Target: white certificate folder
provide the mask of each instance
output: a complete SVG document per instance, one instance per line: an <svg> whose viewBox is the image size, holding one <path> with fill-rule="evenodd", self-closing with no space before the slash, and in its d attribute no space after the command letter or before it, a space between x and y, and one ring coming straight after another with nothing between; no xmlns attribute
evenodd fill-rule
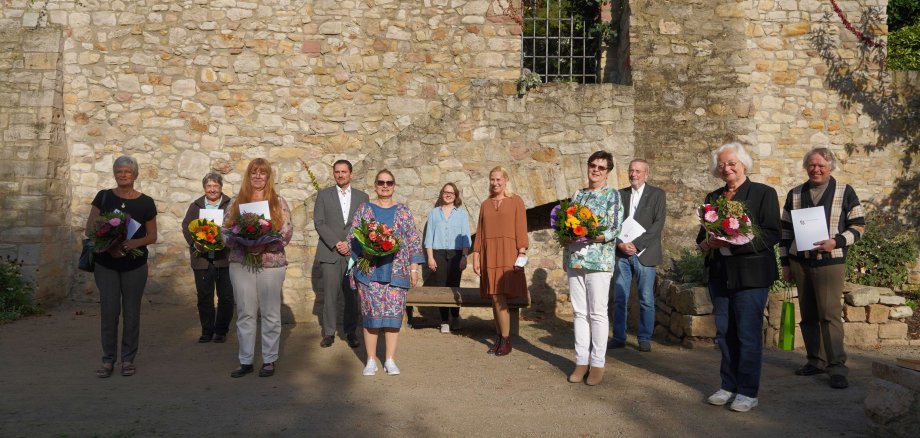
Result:
<svg viewBox="0 0 920 438"><path fill-rule="evenodd" d="M829 238L827 221L824 207L812 207L794 210L790 211L795 238L796 247L797 251L808 251L816 248L815 243Z"/></svg>

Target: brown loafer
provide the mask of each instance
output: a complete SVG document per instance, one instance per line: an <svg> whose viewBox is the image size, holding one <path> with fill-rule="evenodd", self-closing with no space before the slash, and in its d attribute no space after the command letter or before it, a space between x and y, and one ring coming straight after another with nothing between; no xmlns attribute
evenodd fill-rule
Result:
<svg viewBox="0 0 920 438"><path fill-rule="evenodd" d="M574 370L570 376L568 377L568 381L572 383L579 383L583 381L586 374L587 374L589 366L587 365L576 365Z"/></svg>
<svg viewBox="0 0 920 438"><path fill-rule="evenodd" d="M275 363L273 362L271 363L267 363L263 364L258 374L259 377L270 377L274 375L275 371Z"/></svg>
<svg viewBox="0 0 920 438"><path fill-rule="evenodd" d="M585 380L585 383L590 386L594 386L599 384L603 379L605 368L603 367L590 367L590 372L589 370L588 376Z"/></svg>

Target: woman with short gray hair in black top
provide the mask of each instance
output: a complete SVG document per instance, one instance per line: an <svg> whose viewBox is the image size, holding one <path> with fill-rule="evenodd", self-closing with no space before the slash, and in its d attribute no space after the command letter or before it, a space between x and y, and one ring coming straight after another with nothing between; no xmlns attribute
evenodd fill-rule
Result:
<svg viewBox="0 0 920 438"><path fill-rule="evenodd" d="M101 337L103 350L102 365L96 372L96 377L105 378L111 377L118 354L118 335L119 317L123 314L121 353L121 376L133 376L136 371L134 361L138 348L140 309L142 297L147 279L147 246L155 242L157 237L156 207L152 198L135 189L134 184L138 177L139 169L137 161L129 156L121 156L115 160L113 166L116 188L99 191L93 200L85 228L88 238L93 236L100 215L117 211L124 213L139 224L137 230L124 241L118 242L105 250L94 254L95 263L94 278L100 295L101 317Z"/></svg>

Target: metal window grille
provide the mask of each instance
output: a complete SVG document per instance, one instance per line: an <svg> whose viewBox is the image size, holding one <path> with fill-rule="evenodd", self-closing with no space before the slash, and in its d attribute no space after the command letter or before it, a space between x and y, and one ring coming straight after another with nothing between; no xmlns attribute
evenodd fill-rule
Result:
<svg viewBox="0 0 920 438"><path fill-rule="evenodd" d="M522 67L540 75L544 82L560 82L599 83L598 68L600 57L600 41L593 29L598 19L596 11L586 13L578 7L577 3L586 3L569 0L522 0L523 20L522 44L523 50Z"/></svg>

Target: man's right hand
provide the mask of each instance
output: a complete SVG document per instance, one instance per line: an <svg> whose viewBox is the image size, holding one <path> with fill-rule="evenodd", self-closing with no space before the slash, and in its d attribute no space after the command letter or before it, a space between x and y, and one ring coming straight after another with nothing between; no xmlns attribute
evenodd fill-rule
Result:
<svg viewBox="0 0 920 438"><path fill-rule="evenodd" d="M618 245L617 243L617 248L622 252L630 256L635 255L637 252L635 246L631 243L619 243Z"/></svg>
<svg viewBox="0 0 920 438"><path fill-rule="evenodd" d="M428 268L432 271L436 271L438 266L434 258L432 257L428 257Z"/></svg>

